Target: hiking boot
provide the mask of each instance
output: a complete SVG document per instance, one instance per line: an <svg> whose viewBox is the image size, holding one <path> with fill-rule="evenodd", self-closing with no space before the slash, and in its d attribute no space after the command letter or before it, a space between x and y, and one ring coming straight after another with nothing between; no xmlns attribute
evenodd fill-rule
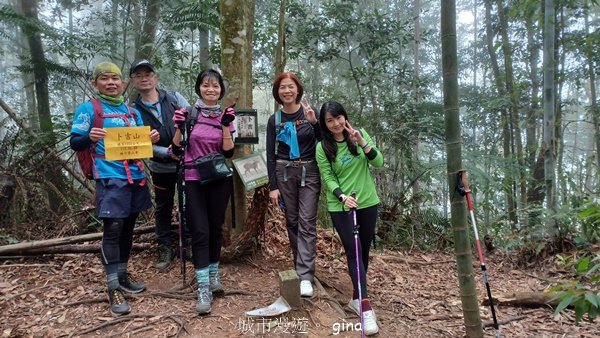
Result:
<svg viewBox="0 0 600 338"><path fill-rule="evenodd" d="M213 293L224 293L224 288L221 282L220 276L217 272L214 276L210 276L209 283L210 287L210 291Z"/></svg>
<svg viewBox="0 0 600 338"><path fill-rule="evenodd" d="M116 317L127 314L132 310L120 289L114 289L108 291L108 297L111 314Z"/></svg>
<svg viewBox="0 0 600 338"><path fill-rule="evenodd" d="M302 280L300 283L300 292L301 296L306 297L312 297L313 295L313 288L310 280Z"/></svg>
<svg viewBox="0 0 600 338"><path fill-rule="evenodd" d="M196 306L196 312L200 315L208 314L211 312L212 294L208 285L205 286L198 289L198 298Z"/></svg>
<svg viewBox="0 0 600 338"><path fill-rule="evenodd" d="M165 271L171 268L173 264L174 255L170 247L163 245L159 245L157 249L157 253L158 255L154 267L161 271Z"/></svg>
<svg viewBox="0 0 600 338"><path fill-rule="evenodd" d="M371 310L363 312L364 332L365 335L373 335L377 333L378 331L378 327L374 310L371 309Z"/></svg>
<svg viewBox="0 0 600 338"><path fill-rule="evenodd" d="M135 294L139 293L145 290L145 285L144 283L135 281L126 271L123 275L119 276L119 288L120 290L128 293Z"/></svg>

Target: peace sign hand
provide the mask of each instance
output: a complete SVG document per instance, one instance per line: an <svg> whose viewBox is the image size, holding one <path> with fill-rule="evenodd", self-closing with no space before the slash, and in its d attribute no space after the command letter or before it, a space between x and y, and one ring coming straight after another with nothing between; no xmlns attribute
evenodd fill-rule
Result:
<svg viewBox="0 0 600 338"><path fill-rule="evenodd" d="M353 128L349 122L347 120L346 123L344 127L345 129L349 134L350 140L353 142L358 143L360 144L363 139L361 134L359 130Z"/></svg>
<svg viewBox="0 0 600 338"><path fill-rule="evenodd" d="M301 104L304 109L306 120L307 120L313 125L315 125L318 121L315 113L305 96L301 101Z"/></svg>

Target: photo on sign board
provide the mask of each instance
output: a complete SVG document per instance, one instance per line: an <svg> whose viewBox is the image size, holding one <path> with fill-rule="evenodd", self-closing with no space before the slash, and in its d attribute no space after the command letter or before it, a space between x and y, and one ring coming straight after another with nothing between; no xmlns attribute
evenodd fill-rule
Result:
<svg viewBox="0 0 600 338"><path fill-rule="evenodd" d="M241 158L235 159L232 161L237 172L245 186L249 190L268 183L268 173L265 160L260 153L255 153Z"/></svg>
<svg viewBox="0 0 600 338"><path fill-rule="evenodd" d="M258 123L257 110L251 109L241 109L236 111L236 133L235 144L258 144Z"/></svg>

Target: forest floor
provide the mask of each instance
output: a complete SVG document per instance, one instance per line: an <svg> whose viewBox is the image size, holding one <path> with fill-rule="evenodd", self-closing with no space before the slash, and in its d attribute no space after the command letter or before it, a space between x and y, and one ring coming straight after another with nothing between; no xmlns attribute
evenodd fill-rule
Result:
<svg viewBox="0 0 600 338"><path fill-rule="evenodd" d="M286 243L285 230L279 222L264 231L272 238L253 254L247 256L240 261L222 264L222 279L227 293L214 299L211 315L199 317L196 313L192 263L188 262L187 285L183 288L179 260L168 272L158 272L154 267L154 249L134 253L129 268L135 278L146 282L147 290L139 295L127 297L133 310L129 316L113 318L108 310L103 269L96 254L72 254L0 260L0 336L7 337L250 337L359 337L360 333L353 330L360 319L345 306L353 293L341 245L325 230L319 230L319 256L316 276L323 289L316 287L314 297L303 301L303 308L269 318L251 318L246 316L246 311L268 306L279 297L278 272L291 268L291 255ZM454 252L389 251L378 248L373 251L369 267L368 284L371 301L377 315L380 331L376 337L466 337ZM574 313L570 310L555 316L551 307L529 308L499 305L496 311L502 337L599 337L598 324L584 321L575 326ZM493 296L515 292L543 292L566 276L548 260L525 268L515 266L512 256L498 250L486 256ZM473 268L479 302L487 298L477 257L473 254ZM480 305L479 310L485 326L485 337L495 337L495 331L491 325L492 318L489 306ZM135 243L152 242L152 234L135 236ZM341 314L335 303L340 304L345 311Z"/></svg>

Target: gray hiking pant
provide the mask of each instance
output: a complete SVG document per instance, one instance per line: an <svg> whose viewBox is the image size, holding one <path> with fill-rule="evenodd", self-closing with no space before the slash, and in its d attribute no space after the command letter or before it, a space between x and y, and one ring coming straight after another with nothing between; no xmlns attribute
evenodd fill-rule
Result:
<svg viewBox="0 0 600 338"><path fill-rule="evenodd" d="M313 281L315 271L316 249L316 240L317 236L316 225L318 205L321 183L319 171L316 161L305 162L277 161L276 168L277 183L286 208L286 224L295 265L295 269L301 280Z"/></svg>

